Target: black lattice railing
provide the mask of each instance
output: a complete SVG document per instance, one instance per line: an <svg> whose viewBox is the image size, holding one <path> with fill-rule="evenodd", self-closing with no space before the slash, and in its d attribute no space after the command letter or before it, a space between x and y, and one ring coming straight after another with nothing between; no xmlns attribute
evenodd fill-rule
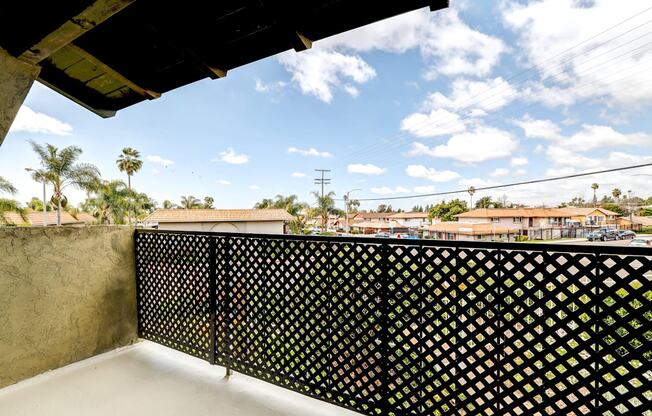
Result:
<svg viewBox="0 0 652 416"><path fill-rule="evenodd" d="M370 415L652 415L652 251L644 248L352 238L139 231L135 234L140 336L206 360L313 397Z"/></svg>

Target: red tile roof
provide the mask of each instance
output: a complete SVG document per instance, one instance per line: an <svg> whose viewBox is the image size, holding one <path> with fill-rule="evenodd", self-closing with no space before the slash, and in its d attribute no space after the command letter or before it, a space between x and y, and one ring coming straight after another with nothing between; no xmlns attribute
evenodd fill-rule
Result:
<svg viewBox="0 0 652 416"><path fill-rule="evenodd" d="M290 221L294 219L285 209L159 209L145 218L142 222L157 223L199 222L231 222L254 221Z"/></svg>

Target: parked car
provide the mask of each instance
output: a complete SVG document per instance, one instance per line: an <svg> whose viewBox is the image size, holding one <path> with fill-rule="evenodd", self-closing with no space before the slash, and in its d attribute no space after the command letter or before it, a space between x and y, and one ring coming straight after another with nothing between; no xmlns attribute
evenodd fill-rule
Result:
<svg viewBox="0 0 652 416"><path fill-rule="evenodd" d="M618 235L619 239L625 240L628 239L633 239L636 237L636 233L632 231L628 230L622 230L618 232Z"/></svg>
<svg viewBox="0 0 652 416"><path fill-rule="evenodd" d="M374 237L379 238L390 238L391 235L387 232L381 232L374 235L376 236Z"/></svg>
<svg viewBox="0 0 652 416"><path fill-rule="evenodd" d="M648 247L652 248L652 237L637 237L632 240L629 244L629 246Z"/></svg>
<svg viewBox="0 0 652 416"><path fill-rule="evenodd" d="M617 230L607 229L602 229L589 233L587 236L588 241L601 241L616 240L619 238Z"/></svg>

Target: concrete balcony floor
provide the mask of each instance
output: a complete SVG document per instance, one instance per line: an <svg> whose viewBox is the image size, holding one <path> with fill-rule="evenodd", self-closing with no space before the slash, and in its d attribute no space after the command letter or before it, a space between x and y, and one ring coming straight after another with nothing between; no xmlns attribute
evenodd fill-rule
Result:
<svg viewBox="0 0 652 416"><path fill-rule="evenodd" d="M224 368L215 366L150 342L141 342L132 346L100 355L38 376L0 390L0 415L23 416L73 416L77 415L112 416L122 415L193 416L209 415L214 416L353 416L358 414L269 384L237 373L227 379Z"/></svg>

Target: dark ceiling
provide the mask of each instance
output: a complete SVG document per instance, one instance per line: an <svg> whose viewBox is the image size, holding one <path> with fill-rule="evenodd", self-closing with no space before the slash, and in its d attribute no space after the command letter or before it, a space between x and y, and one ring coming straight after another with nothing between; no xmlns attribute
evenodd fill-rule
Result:
<svg viewBox="0 0 652 416"><path fill-rule="evenodd" d="M217 78L225 76L227 71L290 49L300 51L309 47L312 42L383 19L427 6L434 10L447 7L448 1L403 0L399 1L358 0L286 1L256 0L224 1L186 0L182 2L167 2L159 0L87 0L83 1L7 1L0 4L0 46L16 57L42 54L38 63L42 68L39 80L102 116L111 116L118 110L206 77ZM69 41L61 41L55 51L47 54L34 46L47 37L56 43L70 33L70 22L75 30L84 27L84 32ZM88 17L90 6L105 13L101 19Z"/></svg>

